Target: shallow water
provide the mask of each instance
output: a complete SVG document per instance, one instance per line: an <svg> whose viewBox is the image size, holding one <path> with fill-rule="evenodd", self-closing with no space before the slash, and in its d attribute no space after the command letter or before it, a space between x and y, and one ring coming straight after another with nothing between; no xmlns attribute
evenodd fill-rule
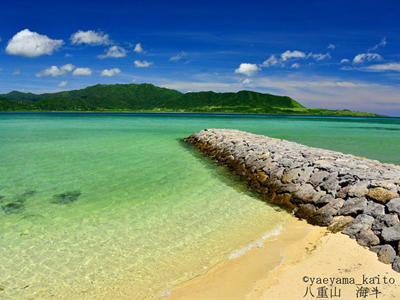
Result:
<svg viewBox="0 0 400 300"><path fill-rule="evenodd" d="M180 139L204 128L234 128L367 157L400 164L400 119L327 118L297 117L167 115L36 114L0 114L0 285L0 297L9 298L71 298L97 296L113 293L128 297L120 287L129 286L129 296L137 299L153 298L178 283L200 274L227 257L280 227L288 214L261 201L233 176L180 141Z"/></svg>

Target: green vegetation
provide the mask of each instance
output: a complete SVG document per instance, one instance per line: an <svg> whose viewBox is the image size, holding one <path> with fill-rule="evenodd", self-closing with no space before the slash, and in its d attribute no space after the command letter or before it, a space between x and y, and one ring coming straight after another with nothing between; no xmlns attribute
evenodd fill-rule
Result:
<svg viewBox="0 0 400 300"><path fill-rule="evenodd" d="M107 112L185 112L218 113L288 114L307 115L378 116L375 114L343 110L309 109L287 96L280 96L249 91L240 91L236 93L195 92L185 93L165 88L158 87L151 84L125 84L99 85L101 84L78 90L66 91L55 93L39 94L25 93L14 91L7 94L0 95L0 111L76 111Z"/></svg>

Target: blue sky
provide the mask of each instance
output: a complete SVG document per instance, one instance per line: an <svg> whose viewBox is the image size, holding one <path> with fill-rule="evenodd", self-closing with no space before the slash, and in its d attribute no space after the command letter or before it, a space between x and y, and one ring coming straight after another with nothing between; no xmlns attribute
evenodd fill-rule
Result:
<svg viewBox="0 0 400 300"><path fill-rule="evenodd" d="M361 1L244 1L120 1L38 1L7 1L3 1L0 16L0 93L16 90L40 93L79 88L99 83L138 83L147 82L184 91L212 90L217 91L235 91L245 89L288 95L310 107L345 108L400 116L400 2L367 0Z"/></svg>

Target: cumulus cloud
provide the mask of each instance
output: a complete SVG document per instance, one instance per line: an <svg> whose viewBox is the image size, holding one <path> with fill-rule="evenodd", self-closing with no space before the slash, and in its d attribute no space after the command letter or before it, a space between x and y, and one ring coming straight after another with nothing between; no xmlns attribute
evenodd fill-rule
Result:
<svg viewBox="0 0 400 300"><path fill-rule="evenodd" d="M297 69L300 68L300 64L296 63L293 63L291 66L291 68Z"/></svg>
<svg viewBox="0 0 400 300"><path fill-rule="evenodd" d="M335 45L331 43L331 44L328 45L327 49L332 50L333 50L337 47Z"/></svg>
<svg viewBox="0 0 400 300"><path fill-rule="evenodd" d="M380 72L387 71L395 71L400 72L400 63L388 63L384 64L377 64L369 66L363 69L370 71Z"/></svg>
<svg viewBox="0 0 400 300"><path fill-rule="evenodd" d="M243 80L242 83L243 85L247 85L253 82L252 81L252 80L248 78L247 78Z"/></svg>
<svg viewBox="0 0 400 300"><path fill-rule="evenodd" d="M50 55L64 44L63 40L55 40L48 37L35 32L33 32L28 29L24 29L13 36L9 42L6 48L6 52L11 55L15 55L29 57L37 57L43 55Z"/></svg>
<svg viewBox="0 0 400 300"><path fill-rule="evenodd" d="M251 76L255 74L259 69L257 65L256 64L246 63L241 63L237 69L235 69L235 73L242 74L243 74L247 76Z"/></svg>
<svg viewBox="0 0 400 300"><path fill-rule="evenodd" d="M137 43L134 48L134 52L140 53L144 52L144 50L141 45L141 43Z"/></svg>
<svg viewBox="0 0 400 300"><path fill-rule="evenodd" d="M75 76L90 76L92 74L92 70L89 68L76 68L73 72L72 74Z"/></svg>
<svg viewBox="0 0 400 300"><path fill-rule="evenodd" d="M117 46L112 46L107 50L106 54L98 55L98 57L102 59L105 58L121 58L126 56L127 52L123 47Z"/></svg>
<svg viewBox="0 0 400 300"><path fill-rule="evenodd" d="M186 53L182 51L183 52L181 52L174 56L170 57L169 61L175 62L180 60L184 57L188 55Z"/></svg>
<svg viewBox="0 0 400 300"><path fill-rule="evenodd" d="M79 30L79 31L71 35L70 39L71 39L72 44L77 44L77 45L81 44L96 45L107 45L111 43L109 37L109 35L102 32L98 32L91 30L85 31Z"/></svg>
<svg viewBox="0 0 400 300"><path fill-rule="evenodd" d="M341 64L350 63L350 60L346 58L343 58L340 62Z"/></svg>
<svg viewBox="0 0 400 300"><path fill-rule="evenodd" d="M268 67L276 65L279 63L278 59L274 56L276 55L272 55L262 63L262 67Z"/></svg>
<svg viewBox="0 0 400 300"><path fill-rule="evenodd" d="M119 68L113 68L111 69L105 69L101 72L101 76L105 76L109 77L114 76L122 72L121 71Z"/></svg>
<svg viewBox="0 0 400 300"><path fill-rule="evenodd" d="M64 87L69 83L66 81L62 81L57 85L60 87Z"/></svg>
<svg viewBox="0 0 400 300"><path fill-rule="evenodd" d="M353 63L358 64L365 63L363 62L378 61L383 59L383 58L380 54L376 53L363 53L356 55L353 60Z"/></svg>
<svg viewBox="0 0 400 300"><path fill-rule="evenodd" d="M306 58L306 54L304 52L296 50L292 51L288 50L281 54L281 57L282 61L285 61L292 58L298 59L302 59Z"/></svg>
<svg viewBox="0 0 400 300"><path fill-rule="evenodd" d="M75 66L71 64L67 64L60 67L54 66L54 65L48 68L43 70L40 72L36 73L36 77L43 77L48 76L55 77L60 76L72 71L75 67Z"/></svg>
<svg viewBox="0 0 400 300"><path fill-rule="evenodd" d="M144 61L135 60L134 63L135 66L139 68L144 68L148 67L152 65L152 62L150 62L143 60Z"/></svg>
<svg viewBox="0 0 400 300"><path fill-rule="evenodd" d="M316 60L316 61L320 61L322 60L331 58L331 57L330 53L321 54L321 53L316 54L310 53L309 52L308 57L310 57Z"/></svg>

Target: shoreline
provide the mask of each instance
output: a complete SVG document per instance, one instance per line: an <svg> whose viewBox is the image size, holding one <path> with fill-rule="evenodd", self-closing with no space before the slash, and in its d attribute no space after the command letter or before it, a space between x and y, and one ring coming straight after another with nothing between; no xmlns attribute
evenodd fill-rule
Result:
<svg viewBox="0 0 400 300"><path fill-rule="evenodd" d="M310 224L328 227L332 232L342 232L377 254L379 261L391 265L395 271L400 272L400 166L320 148L315 148L284 140L230 129L205 129L199 133L193 134L183 140L193 145L202 153L213 158L218 162L234 172L243 176L251 188L259 193L264 199L290 209L299 219L305 219Z"/></svg>
<svg viewBox="0 0 400 300"><path fill-rule="evenodd" d="M177 112L173 111L169 112L167 111L163 112L145 111L0 111L0 114L67 114L116 114L149 115L169 115L167 114L176 115L193 115L228 116L258 116L291 117L289 116L298 117L310 117L333 118L352 118L387 119L396 119L400 118L395 116L378 115L374 116L368 115L347 115L345 114L341 115L308 114L295 114L273 113L239 113L209 112Z"/></svg>
<svg viewBox="0 0 400 300"><path fill-rule="evenodd" d="M308 224L291 216L280 235L266 239L263 247L252 248L241 256L233 259L227 259L204 274L177 285L165 295L161 295L160 299L192 299L196 300L211 299L313 299L311 295L303 297L307 289L307 284L303 281L303 277L312 278L344 278L355 277L355 284L320 284L314 283L311 290L316 297L318 287L325 286L329 289L341 290L341 299L356 299L357 283L362 282L362 274L369 277L376 276L394 278L395 284L368 284L364 286L371 288L378 286L380 293L378 299L389 299L400 298L400 290L398 289L400 281L400 274L392 270L390 266L379 262L373 253L366 248L362 248L353 240L341 233L331 233L327 229ZM276 260L273 254L279 249L282 260ZM342 254L342 250L346 250L346 254Z"/></svg>

